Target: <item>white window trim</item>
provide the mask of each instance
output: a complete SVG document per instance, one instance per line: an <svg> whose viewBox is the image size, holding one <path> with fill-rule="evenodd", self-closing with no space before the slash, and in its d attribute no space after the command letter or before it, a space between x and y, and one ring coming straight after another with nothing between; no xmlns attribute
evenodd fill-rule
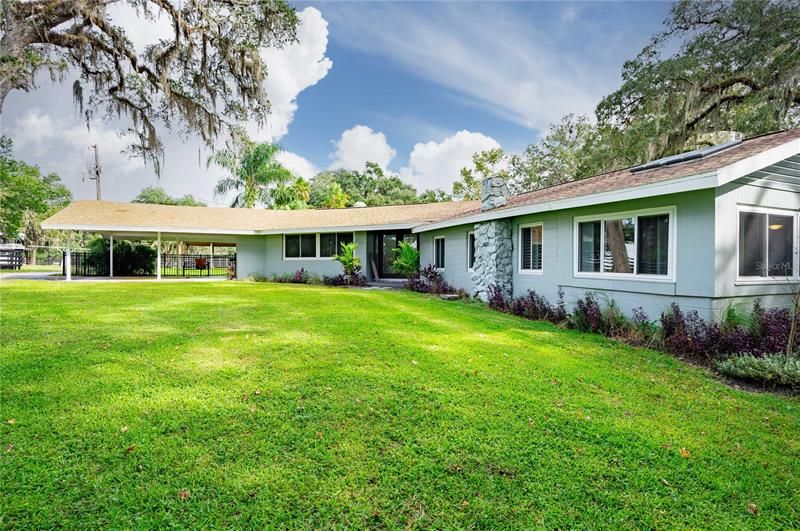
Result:
<svg viewBox="0 0 800 531"><path fill-rule="evenodd" d="M800 211L789 209L784 209L773 207L767 207L744 205L737 205L736 210L736 225L735 236L736 252L735 257L736 279L735 284L740 285L750 285L783 284L787 282L796 281L800 279ZM764 277L744 276L740 276L740 221L742 212L769 214L788 216L793 217L793 248L792 252L793 260L793 268L792 277L786 277L768 276Z"/></svg>
<svg viewBox="0 0 800 531"><path fill-rule="evenodd" d="M475 231L468 231L466 238L466 266L468 272L474 272L474 267L470 267L470 254L471 248L470 241L470 237L475 235Z"/></svg>
<svg viewBox="0 0 800 531"><path fill-rule="evenodd" d="M615 279L640 282L676 283L677 218L677 210L675 205L665 207L605 213L594 215L574 217L572 242L573 250L573 277L578 278L603 279ZM639 274L635 273L638 257L638 219L635 224L634 246L636 250L634 257L634 273L590 272L579 272L579 224L584 222L601 221L601 257L604 253L605 237L604 222L608 220L614 220L627 217L652 216L666 213L669 217L669 238L668 245L669 255L667 267L668 267L668 275L651 275Z"/></svg>
<svg viewBox="0 0 800 531"><path fill-rule="evenodd" d="M443 258L446 254L446 241L445 236L435 236L432 241L433 249L433 262L434 268L438 271L444 271L446 267L446 257L444 261L445 263L445 267L436 267L436 240L444 240L445 242L443 252Z"/></svg>
<svg viewBox="0 0 800 531"><path fill-rule="evenodd" d="M343 231L339 232L331 231L326 231L321 233L300 233L282 234L282 255L284 261L331 261L335 259L335 257L320 256L320 234L328 234L351 233L353 238L353 242L355 242L355 232L349 231ZM286 236L298 236L307 235L310 234L315 234L315 257L286 257Z"/></svg>
<svg viewBox="0 0 800 531"><path fill-rule="evenodd" d="M518 237L518 273L524 275L543 275L544 257L544 231L543 222L534 222L519 225L517 229ZM522 269L523 258L522 251L523 251L522 240L522 229L527 228L532 228L537 226L542 227L542 265L540 269ZM530 244L533 246L533 239Z"/></svg>

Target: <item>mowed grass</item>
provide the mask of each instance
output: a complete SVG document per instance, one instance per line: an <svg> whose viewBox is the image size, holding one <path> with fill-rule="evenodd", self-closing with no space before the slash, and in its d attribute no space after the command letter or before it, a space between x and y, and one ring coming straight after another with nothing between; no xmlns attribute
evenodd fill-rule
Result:
<svg viewBox="0 0 800 531"><path fill-rule="evenodd" d="M0 284L2 315L0 434L0 526L5 527L333 527L709 527L733 529L800 526L800 398L732 390L702 371L662 354L489 311L475 304L442 301L415 293L251 283L67 283L10 281Z"/></svg>
<svg viewBox="0 0 800 531"><path fill-rule="evenodd" d="M0 269L0 275L10 274L14 274L30 272L55 273L61 273L63 268L59 265L34 265L26 264L20 269Z"/></svg>

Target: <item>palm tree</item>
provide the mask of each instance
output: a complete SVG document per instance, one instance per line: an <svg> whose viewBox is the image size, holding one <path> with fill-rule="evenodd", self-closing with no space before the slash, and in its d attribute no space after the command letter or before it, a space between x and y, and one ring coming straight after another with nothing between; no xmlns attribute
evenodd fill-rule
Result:
<svg viewBox="0 0 800 531"><path fill-rule="evenodd" d="M208 159L208 165L214 164L229 171L229 176L219 180L215 189L215 195L224 196L232 192L237 192L230 207L254 208L258 202L270 207L275 203L271 191L277 187L284 186L293 179L293 175L276 158L281 149L277 144L265 143L258 143L248 140L244 140L237 150L226 149L218 151Z"/></svg>
<svg viewBox="0 0 800 531"><path fill-rule="evenodd" d="M344 191L338 182L334 182L329 185L326 198L324 199L323 206L330 209L345 208L350 197Z"/></svg>

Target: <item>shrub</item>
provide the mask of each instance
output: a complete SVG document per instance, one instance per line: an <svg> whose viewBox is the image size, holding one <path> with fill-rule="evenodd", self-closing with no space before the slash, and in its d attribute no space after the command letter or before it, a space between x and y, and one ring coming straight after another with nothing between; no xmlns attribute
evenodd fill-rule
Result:
<svg viewBox="0 0 800 531"><path fill-rule="evenodd" d="M707 323L701 318L696 310L685 313L681 310L678 304L673 302L669 310L663 313L660 319L663 337L663 345L666 351L677 354L685 354L700 357L710 357L716 354L720 335L720 329L717 323Z"/></svg>
<svg viewBox="0 0 800 531"><path fill-rule="evenodd" d="M717 358L736 353L747 353L755 355L785 351L788 343L792 325L791 311L783 308L764 310L759 301L755 300L751 316L744 317L730 307L726 311L721 323L703 321L695 311L683 313L676 302L672 304L670 310L662 314L661 319L662 336L664 349L670 352L708 358Z"/></svg>
<svg viewBox="0 0 800 531"><path fill-rule="evenodd" d="M502 289L497 284L491 284L487 290L487 303L490 308L499 311L504 312L509 310L509 303Z"/></svg>
<svg viewBox="0 0 800 531"><path fill-rule="evenodd" d="M360 257L357 256L356 251L358 245L354 242L341 244L340 252L333 258L341 264L344 271L344 274L351 277L359 274L361 270L361 266Z"/></svg>
<svg viewBox="0 0 800 531"><path fill-rule="evenodd" d="M367 285L368 281L364 275L358 274L350 276L343 274L332 276L324 276L322 280L323 284L330 286L347 286L362 287Z"/></svg>
<svg viewBox="0 0 800 531"><path fill-rule="evenodd" d="M301 268L293 273L276 274L272 276L272 282L281 283L285 283L306 284L311 283L312 278L310 274L302 268Z"/></svg>
<svg viewBox="0 0 800 531"><path fill-rule="evenodd" d="M566 306L564 298L565 294L563 289L559 288L558 293L558 301L556 305L553 309L553 313L550 318L551 321L558 323L566 321L568 317L568 313L566 309Z"/></svg>
<svg viewBox="0 0 800 531"><path fill-rule="evenodd" d="M323 284L331 286L366 286L368 281L365 276L360 273L361 269L361 265L360 258L356 255L356 250L358 246L355 242L341 244L341 249L339 253L334 259L339 262L342 266L344 273L339 275L323 277Z"/></svg>
<svg viewBox="0 0 800 531"><path fill-rule="evenodd" d="M655 322L651 321L642 307L638 307L633 310L628 339L633 343L640 345L645 345L659 347L657 343L659 335L659 329Z"/></svg>
<svg viewBox="0 0 800 531"><path fill-rule="evenodd" d="M114 258L114 274L120 276L142 276L155 274L157 251L149 244L138 241L119 240L115 241L113 254ZM102 237L98 237L90 242L87 258L87 262L96 269L99 275L109 275L109 242Z"/></svg>
<svg viewBox="0 0 800 531"><path fill-rule="evenodd" d="M417 292L437 294L452 294L457 293L455 289L445 281L440 272L431 264L420 270L418 274L412 275L405 283L406 288Z"/></svg>
<svg viewBox="0 0 800 531"><path fill-rule="evenodd" d="M567 318L563 289L558 291L559 301L556 305L552 305L546 298L530 289L525 295L517 298L507 298L500 287L492 284L488 289L488 296L487 303L489 307L495 310L509 313L532 320L545 320L557 323L564 322Z"/></svg>
<svg viewBox="0 0 800 531"><path fill-rule="evenodd" d="M585 332L604 333L605 329L603 321L603 314L595 295L591 292L587 292L583 299L578 299L575 308L569 318L568 324L572 328Z"/></svg>
<svg viewBox="0 0 800 531"><path fill-rule="evenodd" d="M757 356L750 354L737 355L718 362L716 366L721 373L732 377L755 381L770 385L786 386L800 389L800 357L782 354L769 354Z"/></svg>
<svg viewBox="0 0 800 531"><path fill-rule="evenodd" d="M392 250L394 254L395 259L392 264L392 268L408 280L420 271L420 253L416 246L402 240L398 247Z"/></svg>

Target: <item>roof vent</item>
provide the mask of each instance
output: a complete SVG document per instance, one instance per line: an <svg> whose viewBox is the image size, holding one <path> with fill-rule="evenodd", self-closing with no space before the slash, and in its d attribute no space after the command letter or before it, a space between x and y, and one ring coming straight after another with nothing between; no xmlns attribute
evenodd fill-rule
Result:
<svg viewBox="0 0 800 531"><path fill-rule="evenodd" d="M359 201L353 204L353 208L363 208L367 206L365 202L361 201Z"/></svg>
<svg viewBox="0 0 800 531"><path fill-rule="evenodd" d="M658 159L630 169L631 173L636 173L641 171L673 165L679 163L700 159L704 158L719 152L741 144L741 140L735 140L724 143L671 156Z"/></svg>

